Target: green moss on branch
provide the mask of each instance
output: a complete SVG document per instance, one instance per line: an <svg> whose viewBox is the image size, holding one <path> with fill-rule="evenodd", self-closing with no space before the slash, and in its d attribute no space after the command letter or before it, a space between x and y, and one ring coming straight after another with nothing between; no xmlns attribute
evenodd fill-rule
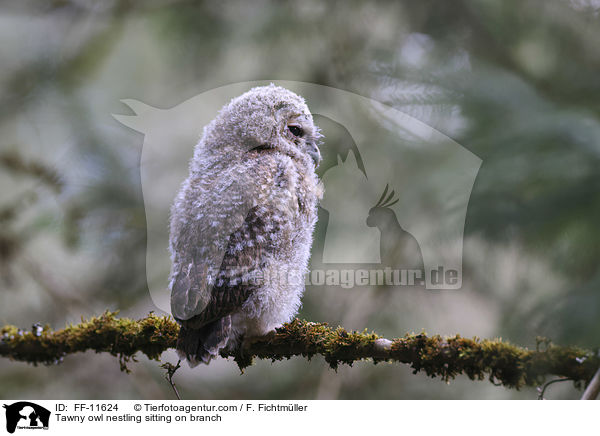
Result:
<svg viewBox="0 0 600 436"><path fill-rule="evenodd" d="M115 313L107 312L102 315L76 325L70 325L61 330L53 331L47 326L34 325L31 331L25 331L13 326L5 326L0 329L0 356L31 363L55 364L60 363L65 355L90 350L98 352L107 352L120 357L122 369L125 369L125 363L137 353L141 351L151 359L158 359L163 351L174 346L179 328L175 322L167 317L159 317L151 313L148 317L137 321L126 318L117 318Z"/></svg>
<svg viewBox="0 0 600 436"><path fill-rule="evenodd" d="M314 323L296 319L282 327L272 334L245 342L242 350L230 355L224 352L222 357L234 357L241 369L250 365L253 358L279 360L299 355L309 358L318 354L322 355L332 368L364 359L371 359L376 363L382 361L394 361L408 364L416 372L424 371L427 375L447 381L463 373L473 380L488 380L512 388L540 385L548 375L564 377L581 384L590 380L600 364L600 359L591 352L575 348L546 344L543 350L530 350L498 340L467 339L459 336L447 337L412 334L389 341L373 333L349 332L340 327L334 329L323 323ZM117 318L115 313L107 312L101 316L54 332L48 327L34 326L31 331L24 331L10 325L0 328L0 356L32 363L54 364L60 362L65 355L90 350L109 353L120 357L122 367L140 351L152 359L158 359L163 351L174 347L179 327L170 317L160 317L153 314L137 321L126 318Z"/></svg>

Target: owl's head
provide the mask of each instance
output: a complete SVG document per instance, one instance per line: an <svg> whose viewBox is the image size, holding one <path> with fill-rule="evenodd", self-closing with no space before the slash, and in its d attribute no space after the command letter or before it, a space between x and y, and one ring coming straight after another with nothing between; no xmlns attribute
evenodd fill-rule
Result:
<svg viewBox="0 0 600 436"><path fill-rule="evenodd" d="M247 153L280 152L298 158L310 157L316 167L321 159L319 148L321 135L318 128L314 125L312 116L303 98L284 88L272 84L268 86L256 87L236 98L222 108L217 117L206 128L204 134L204 145L209 148L218 147L221 152L226 151L233 158L243 158Z"/></svg>

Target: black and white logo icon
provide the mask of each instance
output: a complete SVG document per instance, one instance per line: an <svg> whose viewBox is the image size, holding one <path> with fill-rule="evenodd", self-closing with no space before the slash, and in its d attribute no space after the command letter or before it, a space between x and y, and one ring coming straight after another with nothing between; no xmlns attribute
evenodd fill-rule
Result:
<svg viewBox="0 0 600 436"><path fill-rule="evenodd" d="M4 405L6 417L6 428L9 433L14 433L16 429L48 429L51 412L43 407L31 402L22 401L8 405Z"/></svg>

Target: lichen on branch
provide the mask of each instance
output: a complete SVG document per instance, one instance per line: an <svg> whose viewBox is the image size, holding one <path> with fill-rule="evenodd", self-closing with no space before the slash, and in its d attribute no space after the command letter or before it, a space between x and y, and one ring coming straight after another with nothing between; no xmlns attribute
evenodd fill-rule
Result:
<svg viewBox="0 0 600 436"><path fill-rule="evenodd" d="M332 328L325 324L295 319L268 335L245 341L241 350L231 353L222 352L222 357L233 357L242 369L250 365L254 358L278 360L299 356L310 357L321 354L334 370L340 364L350 364L358 360L369 359L375 362L392 361L408 364L416 373L422 371L431 377L439 377L446 382L462 373L474 381L486 379L509 388L540 385L548 375L569 378L580 386L590 380L600 364L600 359L592 352L572 347L560 347L547 342L534 351L499 340L466 339L460 336L442 337L438 335L410 334L390 341L370 332L350 332L341 327ZM0 327L0 356L36 364L59 364L67 354L86 351L107 352L119 357L122 369L127 370L126 363L140 351L151 359L158 360L162 352L175 346L179 327L171 317L152 314L140 320L117 318L116 313L106 312L101 316L55 331L46 326L34 325L30 332L11 326Z"/></svg>

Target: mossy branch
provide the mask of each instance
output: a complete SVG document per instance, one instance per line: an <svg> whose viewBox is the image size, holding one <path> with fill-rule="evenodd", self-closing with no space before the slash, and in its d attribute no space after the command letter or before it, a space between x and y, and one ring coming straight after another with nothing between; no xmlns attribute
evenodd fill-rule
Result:
<svg viewBox="0 0 600 436"><path fill-rule="evenodd" d="M223 357L233 357L242 369L251 364L253 358L279 360L296 356L311 357L320 353L334 370L341 363L350 364L361 359L370 359L375 362L392 361L408 364L415 372L424 371L427 375L447 381L462 373L474 380L486 379L509 388L540 385L548 375L568 378L581 385L591 380L600 363L599 357L592 352L576 348L556 346L547 342L539 342L536 350L530 350L498 340L467 339L459 336L445 337L422 334L408 334L401 338L387 340L374 333L349 332L340 327L334 329L324 324L295 319L272 334L245 342L243 349L234 354L223 353ZM138 321L125 318L117 318L115 313L107 312L101 316L55 331L46 326L34 325L31 331L24 331L11 325L0 328L0 356L31 363L59 364L65 355L90 350L110 353L120 358L122 369L127 370L126 364L138 351L157 361L162 352L175 346L179 326L170 317L151 315Z"/></svg>

